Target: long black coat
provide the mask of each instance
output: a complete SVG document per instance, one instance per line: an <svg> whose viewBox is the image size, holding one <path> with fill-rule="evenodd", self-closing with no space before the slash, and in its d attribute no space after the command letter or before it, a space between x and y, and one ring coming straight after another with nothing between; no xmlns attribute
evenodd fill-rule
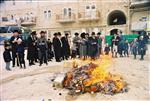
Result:
<svg viewBox="0 0 150 101"><path fill-rule="evenodd" d="M89 38L90 50L91 48L90 53L91 58L92 57L96 57L98 50L98 42L96 38L95 39L92 37Z"/></svg>
<svg viewBox="0 0 150 101"><path fill-rule="evenodd" d="M70 54L70 46L67 38L66 37L62 37L61 39L62 43L62 48L63 56L69 56Z"/></svg>
<svg viewBox="0 0 150 101"><path fill-rule="evenodd" d="M18 40L19 38L20 37L16 37L12 36L10 39L11 48L12 52L16 52L16 50L17 42L13 43L14 40Z"/></svg>
<svg viewBox="0 0 150 101"><path fill-rule="evenodd" d="M61 53L62 49L60 40L56 37L54 37L53 40L53 44L55 56L56 58L60 58L61 57Z"/></svg>
<svg viewBox="0 0 150 101"><path fill-rule="evenodd" d="M33 59L35 56L36 46L35 41L37 40L33 39L30 35L27 40L28 49L27 54L27 59Z"/></svg>

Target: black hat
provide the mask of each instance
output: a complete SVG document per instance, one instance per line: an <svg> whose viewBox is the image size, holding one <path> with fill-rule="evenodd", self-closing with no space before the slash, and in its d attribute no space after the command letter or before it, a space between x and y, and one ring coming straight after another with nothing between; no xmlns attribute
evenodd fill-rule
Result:
<svg viewBox="0 0 150 101"><path fill-rule="evenodd" d="M70 34L66 33L65 32L65 36L68 36Z"/></svg>
<svg viewBox="0 0 150 101"><path fill-rule="evenodd" d="M81 38L85 38L85 32L83 32L82 34L81 32L81 36L80 34Z"/></svg>
<svg viewBox="0 0 150 101"><path fill-rule="evenodd" d="M80 34L76 32L74 35L77 36Z"/></svg>
<svg viewBox="0 0 150 101"><path fill-rule="evenodd" d="M32 31L34 32L31 32L31 35L36 35L36 31Z"/></svg>
<svg viewBox="0 0 150 101"><path fill-rule="evenodd" d="M101 35L101 32L98 32L97 35Z"/></svg>
<svg viewBox="0 0 150 101"><path fill-rule="evenodd" d="M84 34L87 35L89 36L89 33Z"/></svg>
<svg viewBox="0 0 150 101"><path fill-rule="evenodd" d="M21 32L17 30L13 30L13 33L17 33L16 32L20 34L21 34Z"/></svg>
<svg viewBox="0 0 150 101"><path fill-rule="evenodd" d="M61 32L58 32L58 35L61 36Z"/></svg>
<svg viewBox="0 0 150 101"><path fill-rule="evenodd" d="M40 34L45 34L46 32L45 31L41 31Z"/></svg>
<svg viewBox="0 0 150 101"><path fill-rule="evenodd" d="M94 33L93 31L91 35L95 35L95 31Z"/></svg>
<svg viewBox="0 0 150 101"><path fill-rule="evenodd" d="M52 35L56 36L59 34L55 33Z"/></svg>

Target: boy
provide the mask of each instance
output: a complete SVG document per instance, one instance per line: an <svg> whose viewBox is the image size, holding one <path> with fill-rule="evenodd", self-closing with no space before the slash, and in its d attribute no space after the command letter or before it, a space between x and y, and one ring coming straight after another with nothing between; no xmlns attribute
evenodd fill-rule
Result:
<svg viewBox="0 0 150 101"><path fill-rule="evenodd" d="M19 59L20 68L22 68L22 63L24 65L24 69L26 69L24 57L24 46L22 40L19 38L17 42L16 50L17 54L17 58Z"/></svg>
<svg viewBox="0 0 150 101"><path fill-rule="evenodd" d="M6 64L6 70L11 71L10 66L10 62L12 59L11 60L10 47L9 42L5 41L4 44L5 52L4 50L3 57Z"/></svg>

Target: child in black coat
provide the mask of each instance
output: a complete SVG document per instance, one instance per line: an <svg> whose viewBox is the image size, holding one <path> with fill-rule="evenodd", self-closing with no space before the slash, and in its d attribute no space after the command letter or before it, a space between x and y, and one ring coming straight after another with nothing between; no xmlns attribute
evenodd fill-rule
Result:
<svg viewBox="0 0 150 101"><path fill-rule="evenodd" d="M25 63L24 56L24 52L25 48L24 50L24 45L22 41L22 39L18 39L16 49L17 55L18 61L19 59L20 68L22 68L22 63L24 66L24 70L26 68Z"/></svg>
<svg viewBox="0 0 150 101"><path fill-rule="evenodd" d="M10 61L12 60L10 52L10 45L8 41L5 41L4 44L5 51L3 53L3 57L6 64L6 70L11 71L10 66Z"/></svg>
<svg viewBox="0 0 150 101"><path fill-rule="evenodd" d="M105 54L105 55L109 55L110 49L109 45L107 44L109 43L107 43L104 50Z"/></svg>

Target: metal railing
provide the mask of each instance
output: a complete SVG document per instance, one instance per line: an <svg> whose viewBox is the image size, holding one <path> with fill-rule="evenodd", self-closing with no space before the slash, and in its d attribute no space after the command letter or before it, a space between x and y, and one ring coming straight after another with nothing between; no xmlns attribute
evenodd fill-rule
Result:
<svg viewBox="0 0 150 101"><path fill-rule="evenodd" d="M70 13L72 14L63 15L65 14L57 14L56 16L56 20L60 22L66 22L75 21L76 17L74 13Z"/></svg>
<svg viewBox="0 0 150 101"><path fill-rule="evenodd" d="M90 20L95 19L99 19L100 17L100 12L97 10L93 11L82 12L78 13L78 18L81 19L89 19Z"/></svg>

